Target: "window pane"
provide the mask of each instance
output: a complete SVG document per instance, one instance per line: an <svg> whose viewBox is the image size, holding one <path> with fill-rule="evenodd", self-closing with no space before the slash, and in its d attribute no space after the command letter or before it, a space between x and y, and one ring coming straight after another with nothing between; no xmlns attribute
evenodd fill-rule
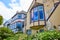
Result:
<svg viewBox="0 0 60 40"><path fill-rule="evenodd" d="M23 19L24 20L26 15L24 14L18 14L18 19Z"/></svg>
<svg viewBox="0 0 60 40"><path fill-rule="evenodd" d="M34 12L34 14L33 21L37 21L38 19L38 12Z"/></svg>
<svg viewBox="0 0 60 40"><path fill-rule="evenodd" d="M33 22L33 11L32 9L30 16L31 20L29 21Z"/></svg>
<svg viewBox="0 0 60 40"><path fill-rule="evenodd" d="M43 6L38 6L39 16L40 16L40 20L44 20L44 15Z"/></svg>
<svg viewBox="0 0 60 40"><path fill-rule="evenodd" d="M29 35L31 35L31 30L27 30L27 32L25 32Z"/></svg>
<svg viewBox="0 0 60 40"><path fill-rule="evenodd" d="M21 19L21 15L19 13L18 15L18 19Z"/></svg>
<svg viewBox="0 0 60 40"><path fill-rule="evenodd" d="M37 7L33 9L33 21L37 21L38 19L38 12Z"/></svg>
<svg viewBox="0 0 60 40"><path fill-rule="evenodd" d="M41 11L39 11L40 15L40 20L44 20L44 13L41 9Z"/></svg>
<svg viewBox="0 0 60 40"><path fill-rule="evenodd" d="M31 13L32 17L32 21L37 21L38 19L38 12L37 7L33 9L33 13Z"/></svg>
<svg viewBox="0 0 60 40"><path fill-rule="evenodd" d="M41 29L40 32L44 32L44 29Z"/></svg>
<svg viewBox="0 0 60 40"><path fill-rule="evenodd" d="M19 30L22 31L22 23L21 22L17 22L16 25Z"/></svg>
<svg viewBox="0 0 60 40"><path fill-rule="evenodd" d="M8 27L13 30L13 29L17 28L15 26L15 24L13 24Z"/></svg>
<svg viewBox="0 0 60 40"><path fill-rule="evenodd" d="M43 6L38 6L38 10L41 11L39 10L43 10Z"/></svg>
<svg viewBox="0 0 60 40"><path fill-rule="evenodd" d="M32 10L35 12L39 11L36 9L39 7L36 7Z"/></svg>

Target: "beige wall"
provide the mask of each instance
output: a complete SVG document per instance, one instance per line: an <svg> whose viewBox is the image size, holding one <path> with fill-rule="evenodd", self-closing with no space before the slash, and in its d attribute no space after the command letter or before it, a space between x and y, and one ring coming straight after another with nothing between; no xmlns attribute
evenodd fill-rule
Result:
<svg viewBox="0 0 60 40"><path fill-rule="evenodd" d="M48 18L54 8L54 4L53 0L49 0L48 2L44 3L44 8L46 20Z"/></svg>
<svg viewBox="0 0 60 40"><path fill-rule="evenodd" d="M43 4L43 0L37 0L36 2Z"/></svg>
<svg viewBox="0 0 60 40"><path fill-rule="evenodd" d="M51 23L56 26L60 25L60 3L59 5L53 13L49 20L50 20Z"/></svg>
<svg viewBox="0 0 60 40"><path fill-rule="evenodd" d="M49 2L54 2L55 3L60 1L58 0L35 0L39 3L43 3L42 4Z"/></svg>
<svg viewBox="0 0 60 40"><path fill-rule="evenodd" d="M26 17L27 21L26 19L27 24L26 25L26 29L30 29L30 12L27 13L27 19Z"/></svg>
<svg viewBox="0 0 60 40"><path fill-rule="evenodd" d="M54 3L59 2L59 0L54 0Z"/></svg>

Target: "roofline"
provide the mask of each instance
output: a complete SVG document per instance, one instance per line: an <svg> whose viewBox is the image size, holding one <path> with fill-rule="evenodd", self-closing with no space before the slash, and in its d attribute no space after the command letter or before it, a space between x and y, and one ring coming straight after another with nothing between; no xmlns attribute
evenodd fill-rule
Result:
<svg viewBox="0 0 60 40"><path fill-rule="evenodd" d="M11 19L17 15L19 13L16 13Z"/></svg>
<svg viewBox="0 0 60 40"><path fill-rule="evenodd" d="M28 9L27 14L28 12L29 11L31 6L35 0L33 0L31 4Z"/></svg>
<svg viewBox="0 0 60 40"><path fill-rule="evenodd" d="M21 14L21 10L20 12L16 12L16 13L11 19L15 17L17 14ZM24 14L27 13L26 11Z"/></svg>
<svg viewBox="0 0 60 40"><path fill-rule="evenodd" d="M58 3L53 10L50 15L47 19L47 21L48 21L50 17L51 17L53 13L59 5L60 3L59 1Z"/></svg>
<svg viewBox="0 0 60 40"><path fill-rule="evenodd" d="M44 5L39 3L38 5L34 6L30 9L30 13L32 9L38 6L42 6Z"/></svg>
<svg viewBox="0 0 60 40"><path fill-rule="evenodd" d="M32 9L31 6L34 2L34 4L39 2L36 2L36 0L33 0L31 4L28 9L27 13ZM42 5L44 4L40 3L38 3ZM30 10L30 8L31 8L31 9Z"/></svg>

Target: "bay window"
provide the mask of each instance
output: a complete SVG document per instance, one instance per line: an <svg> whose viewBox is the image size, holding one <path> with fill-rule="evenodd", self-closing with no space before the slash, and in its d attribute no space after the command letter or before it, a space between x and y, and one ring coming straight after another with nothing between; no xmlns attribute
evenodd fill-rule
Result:
<svg viewBox="0 0 60 40"><path fill-rule="evenodd" d="M36 7L31 10L31 15L30 13L31 17L31 22L40 20L44 20L44 13L43 6L38 6Z"/></svg>

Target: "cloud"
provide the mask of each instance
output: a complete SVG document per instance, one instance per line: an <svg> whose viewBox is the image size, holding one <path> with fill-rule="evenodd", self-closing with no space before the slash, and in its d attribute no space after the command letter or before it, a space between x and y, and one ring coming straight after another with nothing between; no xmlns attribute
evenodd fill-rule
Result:
<svg viewBox="0 0 60 40"><path fill-rule="evenodd" d="M11 15L12 17L15 13L12 9L8 9L1 1L0 3L0 13L3 17L3 18L7 19L11 18Z"/></svg>
<svg viewBox="0 0 60 40"><path fill-rule="evenodd" d="M4 2L2 3L8 8L12 8L8 5L11 3L11 0L0 0L0 2Z"/></svg>
<svg viewBox="0 0 60 40"><path fill-rule="evenodd" d="M27 11L33 0L20 0L21 5L22 9L25 9L23 10Z"/></svg>
<svg viewBox="0 0 60 40"><path fill-rule="evenodd" d="M30 5L33 0L17 0L19 1L15 0L11 0L11 3L8 4L11 8L6 7L4 3L0 1L0 16L1 14L4 18L4 19L8 20L9 19L14 15L16 14L16 11L21 11L22 10L27 11Z"/></svg>

